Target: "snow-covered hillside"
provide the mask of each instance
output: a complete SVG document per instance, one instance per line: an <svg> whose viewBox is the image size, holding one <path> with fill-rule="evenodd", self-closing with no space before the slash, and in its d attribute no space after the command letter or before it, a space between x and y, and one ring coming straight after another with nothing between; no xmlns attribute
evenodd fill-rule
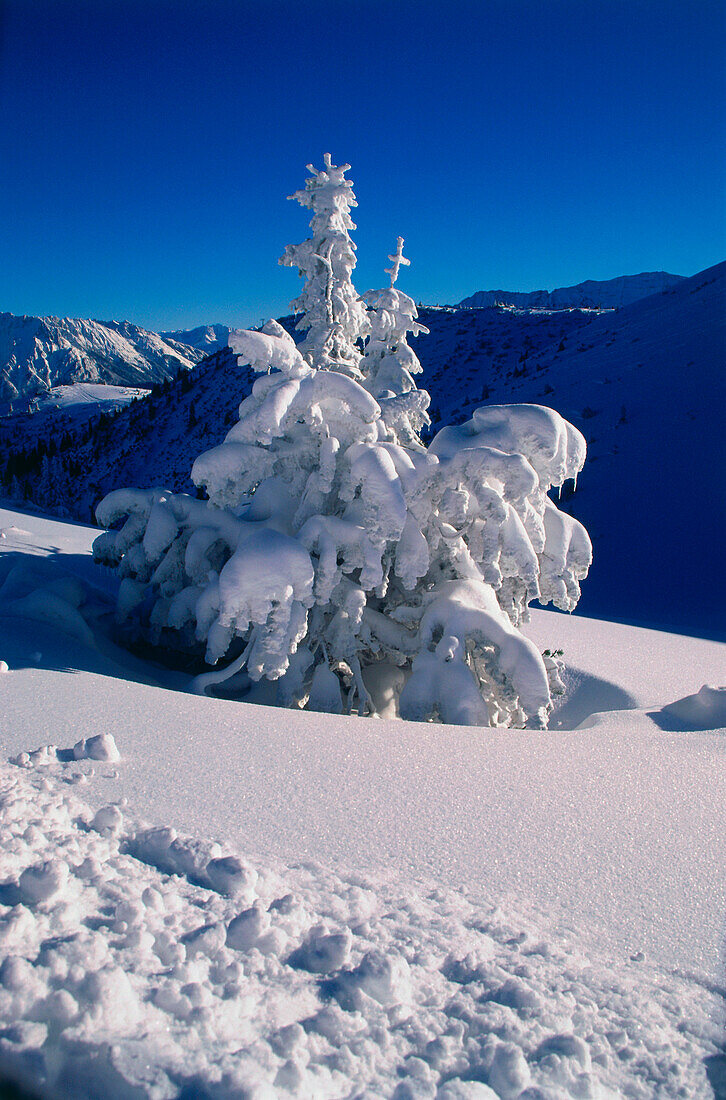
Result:
<svg viewBox="0 0 726 1100"><path fill-rule="evenodd" d="M137 387L119 386L103 383L78 382L67 385L59 385L32 398L32 411L33 423L40 431L50 435L72 422L76 425L101 412L112 414L124 408L132 402L148 395L150 389ZM3 428L10 431L17 420L27 423L26 413L15 414L11 413L3 417Z"/></svg>
<svg viewBox="0 0 726 1100"><path fill-rule="evenodd" d="M699 1100L719 1095L723 1081L724 803L725 649L713 643L537 611L528 633L537 645L566 649L569 688L550 733L467 728L306 714L204 698L171 690L181 679L116 649L108 637L108 601L118 580L89 557L96 529L0 510L0 695L3 717L0 734L0 1072L47 1098L293 1097L324 1098L619 1098Z"/></svg>
<svg viewBox="0 0 726 1100"><path fill-rule="evenodd" d="M149 396L120 411L110 420L106 415L89 431L79 431L58 417L55 428L37 414L6 418L0 437L0 470L35 463L30 474L19 473L22 492L27 488L33 501L42 501L49 510L67 509L67 513L89 521L96 502L111 489L123 485L161 484L185 491L195 492L189 477L193 458L207 447L220 442L234 417L241 399L249 393L254 376L250 368L240 368L230 349L224 349L200 362L193 371L155 387ZM39 491L38 444L45 449L50 440L53 453L53 491L44 497Z"/></svg>
<svg viewBox="0 0 726 1100"><path fill-rule="evenodd" d="M647 272L634 275L622 276L606 281L589 280L571 287L558 288L551 291L540 290L529 292L497 291L479 291L461 301L460 307L487 307L502 303L510 304L522 308L564 309L569 308L618 308L650 295L661 292L677 285L684 277L663 272Z"/></svg>
<svg viewBox="0 0 726 1100"><path fill-rule="evenodd" d="M235 419L240 401L249 394L255 375L248 367L239 367L231 349L225 347L202 360L193 371L157 387L150 397L117 415L111 425L103 422L90 439L76 438L57 455L55 478L58 492L54 498L38 495L39 466L27 476L20 474L20 491L41 506L54 511L61 504L72 514L87 521L91 516L91 506L105 493L120 485L164 485L176 490L195 492L189 476L193 459L204 450L220 442ZM489 376L511 377L519 368L521 355L559 342L574 329L586 324L591 315L575 310L553 313L515 313L499 310L465 311L424 308L421 312L432 333L417 340L416 349L424 366L422 382L432 393L431 415L436 427L441 427L440 401L448 401L447 380L449 370L459 371L458 402L447 404L446 413L455 422L468 417L463 412L487 401ZM74 429L59 417L56 432L48 419L20 413L4 420L0 441L0 475L11 459L50 445L53 438ZM296 336L294 317L285 317L281 323ZM468 327L471 317L477 318L475 327ZM12 474L6 478L6 492L10 485Z"/></svg>
<svg viewBox="0 0 726 1100"><path fill-rule="evenodd" d="M146 387L174 376L181 369L190 369L207 351L178 342L168 342L158 335L127 322L30 317L0 313L0 402L6 403L45 392L58 385L79 382L101 382L126 386Z"/></svg>
<svg viewBox="0 0 726 1100"><path fill-rule="evenodd" d="M726 477L723 419L726 396L726 264L720 264L678 284L673 288L609 314L595 315L555 345L522 351L517 368L492 359L479 367L487 380L489 401L532 401L550 405L583 431L588 441L588 460L571 505L573 513L588 527L594 546L594 560L578 612L723 637L726 614L726 590L723 577L723 488ZM442 423L466 417L479 401L478 393L462 398L476 383L450 353L439 388L429 378L428 385L438 396ZM468 323L472 341L490 311L472 311Z"/></svg>

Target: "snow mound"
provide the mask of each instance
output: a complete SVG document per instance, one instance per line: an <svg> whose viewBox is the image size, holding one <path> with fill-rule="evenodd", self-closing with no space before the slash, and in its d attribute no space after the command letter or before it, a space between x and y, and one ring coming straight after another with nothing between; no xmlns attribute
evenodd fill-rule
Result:
<svg viewBox="0 0 726 1100"><path fill-rule="evenodd" d="M612 713L625 710L635 710L638 704L634 696L612 681L605 679L571 666L566 666L562 674L565 690L551 716L549 728L553 730L575 730L595 713Z"/></svg>
<svg viewBox="0 0 726 1100"><path fill-rule="evenodd" d="M91 760L107 762L118 762L121 758L113 735L106 733L80 739L71 749L60 749L54 745L48 744L28 752L23 752L11 759L11 763L18 767L29 769L37 767L43 767L56 762L67 762L73 760Z"/></svg>
<svg viewBox="0 0 726 1100"><path fill-rule="evenodd" d="M319 865L254 867L213 843L180 836L171 829L134 827L116 805L93 814L65 785L8 765L0 765L0 951L0 1075L52 1097L292 1096L330 1098L346 1095L412 1097L659 1097L708 1095L705 1062L718 1057L717 996L686 977L656 970L635 956L615 973L609 961L586 953L579 941L561 942L543 924L445 887L339 874ZM214 876L226 885L244 883L246 898L213 887Z"/></svg>
<svg viewBox="0 0 726 1100"><path fill-rule="evenodd" d="M90 759L102 761L116 762L121 759L120 755L112 735L105 733L82 739L74 745L73 755L76 760L83 759Z"/></svg>
<svg viewBox="0 0 726 1100"><path fill-rule="evenodd" d="M726 687L720 686L703 685L698 692L687 696L664 707L657 712L651 712L650 716L664 730L714 730L726 727Z"/></svg>

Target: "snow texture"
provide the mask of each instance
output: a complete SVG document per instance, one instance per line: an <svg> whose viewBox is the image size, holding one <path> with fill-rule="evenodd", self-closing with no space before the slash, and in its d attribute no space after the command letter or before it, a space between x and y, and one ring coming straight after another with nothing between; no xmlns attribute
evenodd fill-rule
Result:
<svg viewBox="0 0 726 1100"><path fill-rule="evenodd" d="M332 1098L346 1096L435 1097L694 1097L708 1092L704 1058L715 1058L721 1034L709 1014L717 1002L682 975L663 975L635 956L618 972L574 937L549 937L526 917L432 883L387 882L371 874L342 877L321 865L248 864L216 843L179 836L173 828L140 828L125 807L112 804L93 814L65 784L3 764L0 768L0 823L5 841L0 858L2 897L0 904L0 1072L47 1097L176 1097L180 1095ZM217 889L214 870L221 863L242 867L250 884L246 898Z"/></svg>

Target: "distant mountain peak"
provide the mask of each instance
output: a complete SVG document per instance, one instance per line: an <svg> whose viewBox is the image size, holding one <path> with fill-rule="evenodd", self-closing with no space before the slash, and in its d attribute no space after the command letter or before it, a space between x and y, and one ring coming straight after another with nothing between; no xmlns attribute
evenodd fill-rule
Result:
<svg viewBox="0 0 726 1100"><path fill-rule="evenodd" d="M575 286L558 288L551 291L539 290L528 292L498 290L477 292L458 303L464 308L483 308L502 303L524 308L562 309L567 308L618 308L654 294L663 292L682 282L685 277L661 271L620 276L606 281L587 280Z"/></svg>
<svg viewBox="0 0 726 1100"><path fill-rule="evenodd" d="M159 334L163 339L202 351L206 355L218 350L227 344L230 330L228 326L220 324L199 325L191 330L177 330L163 331Z"/></svg>

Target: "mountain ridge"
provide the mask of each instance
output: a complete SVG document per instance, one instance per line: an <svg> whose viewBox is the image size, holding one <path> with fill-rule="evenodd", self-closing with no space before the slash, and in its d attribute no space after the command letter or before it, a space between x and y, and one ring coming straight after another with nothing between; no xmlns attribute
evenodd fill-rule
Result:
<svg viewBox="0 0 726 1100"><path fill-rule="evenodd" d="M206 353L198 348L164 340L160 335L129 322L17 315L2 312L0 316L0 402L11 402L48 392L55 386L84 382L100 382L113 385L148 387L194 366Z"/></svg>
<svg viewBox="0 0 726 1100"><path fill-rule="evenodd" d="M158 333L163 339L174 344L180 344L186 347L192 347L204 352L205 355L210 354L226 345L230 330L229 326L215 323L216 324L201 325L189 330L163 330Z"/></svg>
<svg viewBox="0 0 726 1100"><path fill-rule="evenodd" d="M163 381L182 369L191 369L197 362L226 345L231 328L222 324L199 325L191 329L163 330L157 333L127 321L24 315L0 312L0 402L7 403L48 392L55 386L84 382L147 388ZM532 292L478 291L463 300L457 308L484 308L504 302L522 308L566 309L571 308L617 308L680 283L684 277L661 272L649 272L602 281L588 280L574 287Z"/></svg>
<svg viewBox="0 0 726 1100"><path fill-rule="evenodd" d="M566 308L620 308L640 299L663 291L683 281L686 277L661 271L619 276L609 280L587 280L574 286L557 288L551 291L539 290L528 292L507 291L503 290L478 291L462 300L458 305L462 308L484 308L498 304L508 304L523 308L561 309Z"/></svg>

